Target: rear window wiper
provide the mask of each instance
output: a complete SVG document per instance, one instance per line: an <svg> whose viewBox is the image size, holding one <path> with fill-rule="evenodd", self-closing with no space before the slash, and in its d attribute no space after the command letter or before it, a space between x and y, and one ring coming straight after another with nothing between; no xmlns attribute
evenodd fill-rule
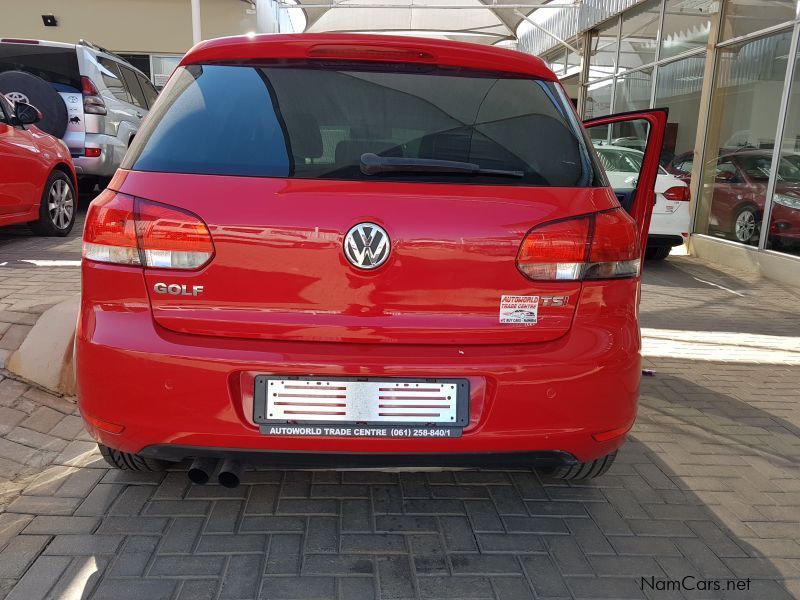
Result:
<svg viewBox="0 0 800 600"><path fill-rule="evenodd" d="M511 170L485 169L474 163L444 160L420 158L386 157L371 153L363 153L360 160L360 171L366 175L372 175L395 172L400 173L416 172L427 173L466 174L521 178L526 175L523 171Z"/></svg>

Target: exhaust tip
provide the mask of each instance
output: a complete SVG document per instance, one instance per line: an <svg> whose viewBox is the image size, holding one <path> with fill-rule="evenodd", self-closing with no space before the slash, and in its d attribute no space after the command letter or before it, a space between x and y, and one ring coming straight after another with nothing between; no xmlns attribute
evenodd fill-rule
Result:
<svg viewBox="0 0 800 600"><path fill-rule="evenodd" d="M241 474L243 469L242 465L240 462L228 459L223 462L218 475L218 481L221 486L228 488L236 488L240 483Z"/></svg>
<svg viewBox="0 0 800 600"><path fill-rule="evenodd" d="M216 460L208 458L197 458L191 464L187 474L190 481L196 484L203 485L208 482L216 466Z"/></svg>

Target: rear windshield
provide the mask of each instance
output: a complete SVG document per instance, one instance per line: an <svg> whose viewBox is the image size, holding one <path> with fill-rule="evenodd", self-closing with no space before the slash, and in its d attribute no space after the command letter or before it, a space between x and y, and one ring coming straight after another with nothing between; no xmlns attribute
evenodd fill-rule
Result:
<svg viewBox="0 0 800 600"><path fill-rule="evenodd" d="M33 74L49 82L60 92L79 92L81 88L81 82L76 50L72 48L54 47L23 43L10 43L2 42L0 46L0 72L15 70L22 70Z"/></svg>
<svg viewBox="0 0 800 600"><path fill-rule="evenodd" d="M187 66L175 72L125 158L123 168L146 171L248 176L360 180L419 181L541 186L597 186L597 172L581 129L559 86L545 81L454 69L306 63L276 66L226 65ZM361 169L361 156L366 153L402 159L433 159L472 163L484 169L516 172L516 176L415 172L387 172L365 175Z"/></svg>

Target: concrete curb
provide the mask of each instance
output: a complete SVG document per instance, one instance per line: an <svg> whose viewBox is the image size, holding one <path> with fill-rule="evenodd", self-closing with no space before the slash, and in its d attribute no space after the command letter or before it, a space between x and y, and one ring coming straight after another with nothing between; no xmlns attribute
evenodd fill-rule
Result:
<svg viewBox="0 0 800 600"><path fill-rule="evenodd" d="M73 354L74 335L81 296L76 295L52 307L41 315L20 346L9 358L6 366L7 370L47 389L61 394L75 395L76 391Z"/></svg>

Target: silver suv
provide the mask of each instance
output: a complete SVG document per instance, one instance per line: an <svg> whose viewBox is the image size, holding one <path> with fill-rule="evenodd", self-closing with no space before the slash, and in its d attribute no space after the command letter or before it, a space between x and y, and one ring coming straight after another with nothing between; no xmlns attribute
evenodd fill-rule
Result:
<svg viewBox="0 0 800 600"><path fill-rule="evenodd" d="M0 42L0 92L13 101L32 103L42 112L43 118L37 127L63 140L70 150L78 176L94 184L110 178L118 167L143 118L159 93L146 76L129 63L105 49L84 41L74 44L35 40L2 38Z"/></svg>

